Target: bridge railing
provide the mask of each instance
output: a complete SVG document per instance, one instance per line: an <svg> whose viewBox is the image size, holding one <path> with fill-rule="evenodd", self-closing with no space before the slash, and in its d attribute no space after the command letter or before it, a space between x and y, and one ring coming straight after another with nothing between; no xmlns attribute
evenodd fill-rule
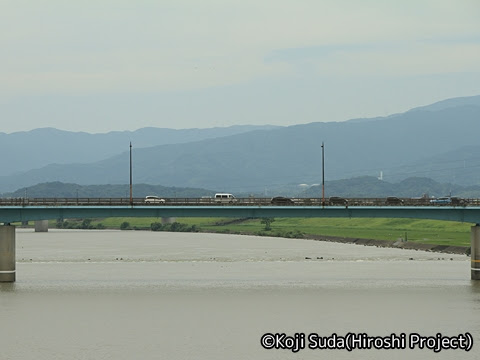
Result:
<svg viewBox="0 0 480 360"><path fill-rule="evenodd" d="M133 198L131 203L129 198L55 198L0 198L0 206L127 206L131 205L138 206L159 206L163 205L174 206L283 206L339 206L348 207L371 206L480 206L480 199L462 199L458 202L448 203L433 203L427 198L344 198L336 198L334 202L332 199L310 198L293 198L282 201L275 201L270 198L238 198L230 202L219 201L214 198L207 197L197 198L160 198L148 201L144 198Z"/></svg>
<svg viewBox="0 0 480 360"><path fill-rule="evenodd" d="M103 205L130 205L130 198L0 198L0 206L73 206L96 205L94 206ZM135 199L135 204L143 203L144 199Z"/></svg>

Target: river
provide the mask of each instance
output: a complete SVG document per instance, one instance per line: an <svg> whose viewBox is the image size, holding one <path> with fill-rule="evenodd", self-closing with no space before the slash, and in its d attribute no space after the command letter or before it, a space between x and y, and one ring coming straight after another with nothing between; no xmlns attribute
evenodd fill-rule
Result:
<svg viewBox="0 0 480 360"><path fill-rule="evenodd" d="M480 314L480 282L470 281L470 259L464 255L452 255L410 250L379 248L308 240L197 233L174 233L139 231L88 230L51 230L47 233L36 233L27 229L17 229L17 283L0 285L0 358L13 360L92 359L314 359L441 359L480 359L480 323L475 320ZM428 348L409 348L409 341L400 349L309 349L308 335L315 334L335 342L334 346L341 347L339 340L350 333L357 338L405 336L408 341L413 333L423 337L471 335L474 343L470 351L459 349L443 349L437 353ZM305 336L305 347L297 352L287 349L264 349L260 339L268 346L268 333L279 334L277 346L288 346L281 334L299 338Z"/></svg>

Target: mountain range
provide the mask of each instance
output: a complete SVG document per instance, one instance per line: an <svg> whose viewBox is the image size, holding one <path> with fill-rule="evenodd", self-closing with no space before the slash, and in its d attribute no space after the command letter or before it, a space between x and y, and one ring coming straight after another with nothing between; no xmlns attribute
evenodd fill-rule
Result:
<svg viewBox="0 0 480 360"><path fill-rule="evenodd" d="M106 159L128 149L129 142L133 143L136 148L148 147L166 144L179 144L242 133L260 129L274 129L278 126L267 125L261 126L239 125L223 128L219 127L203 129L183 129L179 130L173 129L148 127L139 129L135 131L114 131L106 133L94 134L83 132L72 132L51 128L41 128L27 131L8 134L0 132L0 153L9 155L0 157L0 166L3 176L42 167L51 164L87 163Z"/></svg>
<svg viewBox="0 0 480 360"><path fill-rule="evenodd" d="M364 176L374 176L393 183L412 177L426 177L439 182L470 186L480 184L480 144L477 139L480 132L480 96L451 99L386 117L338 122L321 122L283 127L267 126L263 127L247 126L228 128L174 130L164 128L162 136L157 128L140 129L135 132L114 132L106 134L73 133L50 129L39 129L24 133L0 134L0 148L7 157L2 157L2 175L0 179L0 192L8 192L39 183L56 181L81 184L127 184L129 177L129 161L128 142L133 142L133 183L157 184L167 186L202 188L217 191L249 193L301 184L320 184L322 173L322 142L324 142L325 179L329 181Z"/></svg>
<svg viewBox="0 0 480 360"><path fill-rule="evenodd" d="M462 186L454 184L436 182L428 178L414 177L405 179L397 183L393 183L370 176L364 176L347 179L329 181L325 183L325 197L336 196L350 198L354 197L363 198L367 197L382 198L393 195L404 198L411 198L424 196L437 197L453 195L465 198L480 198L480 185L468 186ZM80 185L72 183L51 182L38 184L27 188L21 188L12 193L0 194L3 198L49 198L53 197L60 198L129 198L129 185L125 184L121 185ZM167 187L159 185L141 184L134 184L133 189L133 197L142 198L148 195L154 195L164 198L197 198L206 196L213 197L215 192L211 190L198 188L189 188ZM322 198L322 187L318 185L308 186L304 184L300 185L285 186L266 193L262 192L252 193L236 193L237 197L244 198L251 196L260 197L286 196L307 198L311 197Z"/></svg>

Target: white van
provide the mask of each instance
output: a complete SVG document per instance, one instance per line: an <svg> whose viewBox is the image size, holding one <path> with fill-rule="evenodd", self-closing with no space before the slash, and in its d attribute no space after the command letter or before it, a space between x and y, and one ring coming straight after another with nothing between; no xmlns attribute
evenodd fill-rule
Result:
<svg viewBox="0 0 480 360"><path fill-rule="evenodd" d="M220 203L233 203L237 201L237 200L234 195L227 193L218 193L216 194L215 195L215 202Z"/></svg>

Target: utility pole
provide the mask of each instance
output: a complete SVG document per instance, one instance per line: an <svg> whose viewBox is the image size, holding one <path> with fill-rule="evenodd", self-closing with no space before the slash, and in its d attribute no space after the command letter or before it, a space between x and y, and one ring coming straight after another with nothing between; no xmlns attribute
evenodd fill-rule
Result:
<svg viewBox="0 0 480 360"><path fill-rule="evenodd" d="M132 183L132 144L130 141L130 205L133 205L133 200Z"/></svg>
<svg viewBox="0 0 480 360"><path fill-rule="evenodd" d="M325 161L324 154L324 143L323 141L321 146L322 148L322 206L325 206L325 187L324 166Z"/></svg>

